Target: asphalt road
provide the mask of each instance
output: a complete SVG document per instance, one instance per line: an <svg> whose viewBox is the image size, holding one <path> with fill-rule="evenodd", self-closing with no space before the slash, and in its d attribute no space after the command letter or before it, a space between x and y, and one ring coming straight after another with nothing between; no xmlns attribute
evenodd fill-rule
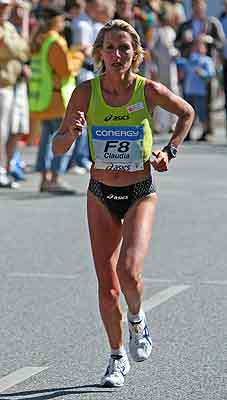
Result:
<svg viewBox="0 0 227 400"><path fill-rule="evenodd" d="M227 146L224 131L220 129L215 143L186 143L166 174L156 175L159 201L153 238L145 265L144 277L146 286L144 304L153 335L154 347L151 359L145 363L133 364L124 387L120 389L104 389L98 386L108 360L108 345L98 312L97 295L97 285L91 257L86 218L86 190L89 176L75 176L69 175L65 178L76 187L79 195L70 197L59 197L37 193L38 175L28 174L28 181L17 191L0 191L1 238L0 267L0 400L92 399L97 400L117 399L170 400L227 400L227 248L226 244L227 222L227 186L226 182ZM26 149L25 154L30 160L33 156L34 150ZM154 146L158 147L164 138L158 138ZM127 342L127 327L125 323L125 338Z"/></svg>

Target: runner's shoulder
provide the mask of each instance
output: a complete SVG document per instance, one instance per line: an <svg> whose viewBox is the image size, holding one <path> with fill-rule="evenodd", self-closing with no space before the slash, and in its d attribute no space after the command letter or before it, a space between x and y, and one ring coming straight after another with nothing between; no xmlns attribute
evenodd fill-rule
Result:
<svg viewBox="0 0 227 400"><path fill-rule="evenodd" d="M74 92L79 94L82 95L86 96L90 96L91 92L91 80L88 80L84 81L77 85L75 89L74 88Z"/></svg>
<svg viewBox="0 0 227 400"><path fill-rule="evenodd" d="M72 95L72 99L73 103L79 104L81 109L85 110L84 111L88 109L91 93L91 85L90 80L88 80L81 83L77 86L75 88Z"/></svg>
<svg viewBox="0 0 227 400"><path fill-rule="evenodd" d="M152 113L155 107L160 104L160 101L164 98L166 98L170 96L170 92L168 88L161 83L152 80L146 79L144 92L146 101L148 108Z"/></svg>
<svg viewBox="0 0 227 400"><path fill-rule="evenodd" d="M167 93L168 92L168 88L166 86L159 82L151 80L152 79L146 79L145 84L145 91L146 95L154 96L155 95L163 95Z"/></svg>

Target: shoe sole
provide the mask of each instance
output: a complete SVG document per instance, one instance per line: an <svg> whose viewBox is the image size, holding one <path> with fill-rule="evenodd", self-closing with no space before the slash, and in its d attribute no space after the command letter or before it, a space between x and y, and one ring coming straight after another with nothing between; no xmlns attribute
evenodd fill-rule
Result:
<svg viewBox="0 0 227 400"><path fill-rule="evenodd" d="M118 384L114 384L110 382L106 382L103 384L101 384L101 387L110 388L118 388L124 386L124 383L117 385Z"/></svg>
<svg viewBox="0 0 227 400"><path fill-rule="evenodd" d="M150 355L146 358L138 359L136 359L131 356L134 362L140 363L138 362L143 362L149 359Z"/></svg>
<svg viewBox="0 0 227 400"><path fill-rule="evenodd" d="M100 386L105 387L120 387L124 386L124 384L125 382L121 383L123 384L114 384L110 381L107 381L104 383L101 382ZM123 374L122 374L125 380L126 375L129 373L131 368L129 366L129 369Z"/></svg>

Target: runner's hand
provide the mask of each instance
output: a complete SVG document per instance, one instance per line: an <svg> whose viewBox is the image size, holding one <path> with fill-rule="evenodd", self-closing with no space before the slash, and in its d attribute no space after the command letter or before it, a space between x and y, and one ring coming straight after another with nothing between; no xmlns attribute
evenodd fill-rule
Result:
<svg viewBox="0 0 227 400"><path fill-rule="evenodd" d="M169 162L167 153L160 150L156 150L158 151L154 151L153 150L152 155L156 158L150 162L154 169L159 172L163 172L168 171L168 166Z"/></svg>
<svg viewBox="0 0 227 400"><path fill-rule="evenodd" d="M86 122L84 113L79 111L77 111L73 117L72 120L70 124L69 131L72 136L76 138L77 137L80 135L81 135L83 127L84 127Z"/></svg>

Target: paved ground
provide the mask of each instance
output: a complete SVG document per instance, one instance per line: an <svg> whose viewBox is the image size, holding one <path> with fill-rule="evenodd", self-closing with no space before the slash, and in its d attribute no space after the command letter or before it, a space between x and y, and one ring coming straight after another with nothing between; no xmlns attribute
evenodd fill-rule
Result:
<svg viewBox="0 0 227 400"><path fill-rule="evenodd" d="M77 176L69 175L65 178L77 188L79 195L71 197L57 197L49 195L41 195L37 192L38 178L35 174L28 175L28 181L17 191L0 191L1 234L0 271L0 316L0 400L95 399L197 400L225 400L227 396L227 314L226 229L227 213L226 209L227 191L226 179L227 151L226 137L219 113L216 117L216 136L213 143L186 143L167 174L156 175L159 197L155 228L149 254L146 259L144 276L146 286L144 304L154 340L154 348L151 360L137 365L133 364L125 386L121 390L103 389L98 386L101 375L105 369L108 356L108 346L98 312L96 291L97 286L91 258L86 219L86 191L88 176ZM26 149L25 156L28 161L34 161L34 149ZM165 142L167 138L163 136L155 139L155 147ZM127 330L125 324L125 338L127 341Z"/></svg>

